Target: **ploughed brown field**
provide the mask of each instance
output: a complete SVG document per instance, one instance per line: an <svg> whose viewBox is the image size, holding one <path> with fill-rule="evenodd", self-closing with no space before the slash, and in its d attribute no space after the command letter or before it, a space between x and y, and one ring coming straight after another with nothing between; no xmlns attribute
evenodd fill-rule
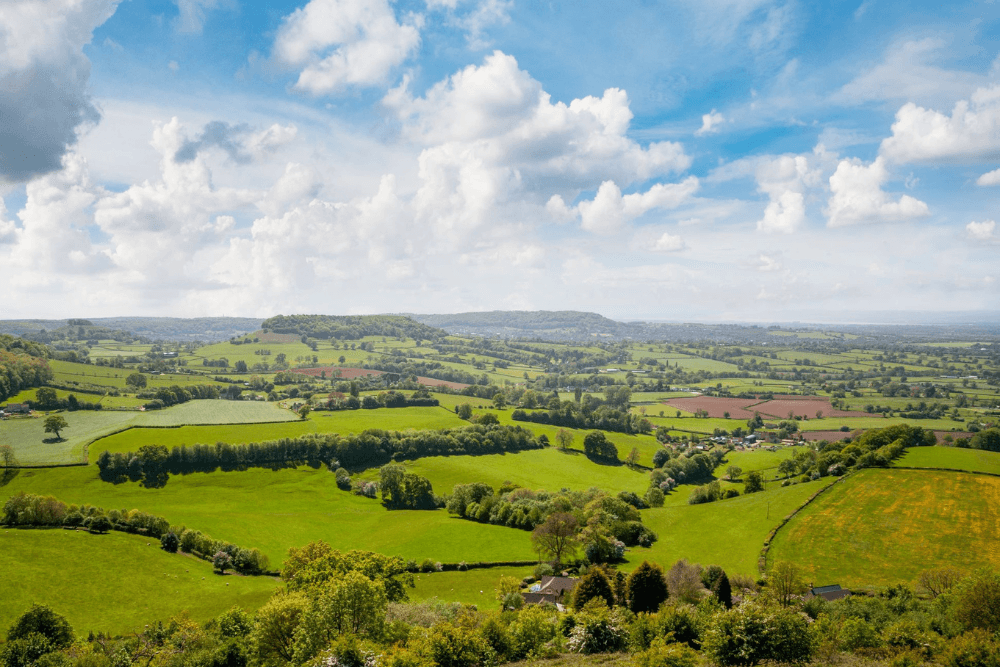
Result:
<svg viewBox="0 0 1000 667"><path fill-rule="evenodd" d="M336 377L341 379L348 380L366 376L376 376L384 374L384 371L358 368L347 368L336 366L323 366L323 367L291 369L296 373L312 376L321 376L325 371L327 380ZM466 384L419 376L417 380L420 384L432 387L446 387L458 390L463 389L471 385Z"/></svg>
<svg viewBox="0 0 1000 667"><path fill-rule="evenodd" d="M693 413L704 409L710 418L724 418L727 411L731 419L752 419L755 412L760 413L763 418L787 419L790 412L794 415L815 419L817 412L822 412L822 417L867 417L872 416L864 412L834 410L829 399L809 396L776 396L774 400L758 400L751 398L734 398L700 396L687 398L676 398L665 401L666 405Z"/></svg>

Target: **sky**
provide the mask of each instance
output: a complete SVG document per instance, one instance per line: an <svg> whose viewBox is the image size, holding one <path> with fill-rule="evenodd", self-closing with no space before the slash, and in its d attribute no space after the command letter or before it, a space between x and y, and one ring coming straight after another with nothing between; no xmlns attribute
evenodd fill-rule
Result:
<svg viewBox="0 0 1000 667"><path fill-rule="evenodd" d="M793 0L556 1L506 0L0 0L0 267L5 288L0 313L4 319L122 316L268 316L282 314L446 313L485 310L585 310L620 319L707 321L830 321L849 313L1000 311L1000 2L804 2Z"/></svg>

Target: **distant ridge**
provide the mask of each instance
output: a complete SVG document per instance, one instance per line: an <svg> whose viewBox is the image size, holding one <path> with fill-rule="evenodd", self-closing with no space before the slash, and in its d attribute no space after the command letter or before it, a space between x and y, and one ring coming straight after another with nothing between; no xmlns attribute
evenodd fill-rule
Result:
<svg viewBox="0 0 1000 667"><path fill-rule="evenodd" d="M192 341L215 342L224 340L259 329L263 318L224 317L184 318L150 317L110 317L108 318L85 318L94 325L105 328L127 331L137 336L157 340L187 342ZM70 325L71 318L51 320L35 319L11 320L0 320L0 333L6 333L20 336L37 332L43 329L50 332Z"/></svg>

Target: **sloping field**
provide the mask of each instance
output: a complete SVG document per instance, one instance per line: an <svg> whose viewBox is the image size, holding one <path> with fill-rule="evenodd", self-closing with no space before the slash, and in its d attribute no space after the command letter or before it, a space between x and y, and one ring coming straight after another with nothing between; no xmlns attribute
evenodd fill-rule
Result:
<svg viewBox="0 0 1000 667"><path fill-rule="evenodd" d="M790 412L793 416L803 416L809 419L815 418L817 412L821 412L823 417L869 417L869 413L835 410L828 398L808 397L799 397L794 399L786 397L761 403L751 408L766 416L770 416L780 419L787 419Z"/></svg>
<svg viewBox="0 0 1000 667"><path fill-rule="evenodd" d="M244 401L196 400L159 411L82 411L62 413L69 425L61 434L63 441L55 441L53 435L44 432L44 417L6 420L0 432L0 444L11 445L19 461L23 465L77 463L82 462L85 445L99 438L130 427L169 427L190 424L212 424L284 422L297 420L298 416L271 403Z"/></svg>
<svg viewBox="0 0 1000 667"><path fill-rule="evenodd" d="M291 369L297 373L317 377L325 373L327 378L338 378L346 380L369 376L378 376L384 374L384 371L356 368L347 368L336 366L324 366L326 367L304 368ZM420 384L431 387L441 386L456 389L463 389L469 386L468 384L453 382L420 376L416 378Z"/></svg>
<svg viewBox="0 0 1000 667"><path fill-rule="evenodd" d="M974 472L980 472L1000 474L1000 453L970 449L962 449L951 447L917 447L907 449L905 454L894 462L893 466L924 468L944 468Z"/></svg>
<svg viewBox="0 0 1000 667"><path fill-rule="evenodd" d="M172 524L181 524L243 546L261 548L276 567L282 563L289 548L322 538L338 549L363 549L420 560L427 558L443 562L513 560L535 559L528 531L481 524L449 516L445 510L425 511L386 511L377 500L368 499L337 489L333 475L324 467L316 470L306 467L273 471L255 468L244 472L195 473L171 477L163 489L146 489L133 482L116 485L99 480L95 466L86 467L22 471L0 491L0 504L21 490L31 493L53 495L67 503L91 504L107 508L135 508L167 518Z"/></svg>
<svg viewBox="0 0 1000 667"><path fill-rule="evenodd" d="M767 491L701 505L688 505L642 510L643 522L659 534L659 540L648 549L637 547L626 553L627 563L624 570L631 570L644 560L654 561L667 568L682 558L705 565L718 564L728 572L757 576L757 561L765 538L784 518L802 504L810 496L833 480L826 478L817 481L770 489Z"/></svg>
<svg viewBox="0 0 1000 667"><path fill-rule="evenodd" d="M188 556L168 553L159 548L159 541L116 532L100 535L59 529L33 530L2 529L0 534L0 627L4 630L33 603L44 601L67 618L77 635L86 637L89 631L122 634L141 631L144 625L187 611L193 620L201 622L211 619L236 604L251 611L263 604L281 583L273 578L213 575L211 564Z"/></svg>
<svg viewBox="0 0 1000 667"><path fill-rule="evenodd" d="M828 398L810 397L779 396L772 400L759 401L752 398L732 398L708 396L685 398L675 398L665 401L666 405L692 413L701 410L707 411L710 418L724 418L727 411L731 419L745 420L753 418L755 413L759 413L763 416L784 419L788 418L789 413L812 419L818 412L822 412L823 417L871 417L866 413L834 410Z"/></svg>
<svg viewBox="0 0 1000 667"><path fill-rule="evenodd" d="M856 473L818 498L778 532L768 556L769 563L779 560L791 561L802 569L805 579L820 584L836 583L853 588L877 588L899 583L915 584L921 571L946 566L968 571L983 566L1000 567L1000 551L996 547L996 537L1000 529L1000 478L967 473L885 469L870 469Z"/></svg>
<svg viewBox="0 0 1000 667"><path fill-rule="evenodd" d="M554 448L516 453L475 456L429 457L405 463L408 470L426 477L431 481L436 492L440 494L451 493L456 484L483 482L496 489L506 481L534 490L558 491L563 488L581 490L596 487L614 494L624 490L643 495L649 484L648 472L631 469L624 465L615 466L598 464L590 461L580 451L570 450L564 452ZM364 473L364 478L377 479L377 470L371 470Z"/></svg>

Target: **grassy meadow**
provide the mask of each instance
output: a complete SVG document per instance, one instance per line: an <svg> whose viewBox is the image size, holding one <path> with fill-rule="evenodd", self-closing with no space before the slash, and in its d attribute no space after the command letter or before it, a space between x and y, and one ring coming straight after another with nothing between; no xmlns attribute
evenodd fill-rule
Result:
<svg viewBox="0 0 1000 667"><path fill-rule="evenodd" d="M97 536L84 531L56 529L0 529L0 627L5 629L35 602L44 602L66 617L78 635L86 636L89 631L122 634L141 631L144 625L186 612L193 621L204 622L236 605L252 610L264 603L281 583L273 578L213 574L211 563L181 554L170 554L159 548L159 541L117 532Z"/></svg>
<svg viewBox="0 0 1000 667"><path fill-rule="evenodd" d="M1000 474L1000 453L978 450L949 447L920 447L908 449L905 454L894 462L894 466L922 468L942 468L974 472Z"/></svg>
<svg viewBox="0 0 1000 667"><path fill-rule="evenodd" d="M900 583L915 584L921 571L946 566L968 571L980 567L1000 567L1000 551L990 547L1000 530L1000 477L950 472L889 469L870 469L858 472L817 499L778 532L768 556L769 562L788 560L801 568L806 579L819 585L836 583L852 588L874 588Z"/></svg>

